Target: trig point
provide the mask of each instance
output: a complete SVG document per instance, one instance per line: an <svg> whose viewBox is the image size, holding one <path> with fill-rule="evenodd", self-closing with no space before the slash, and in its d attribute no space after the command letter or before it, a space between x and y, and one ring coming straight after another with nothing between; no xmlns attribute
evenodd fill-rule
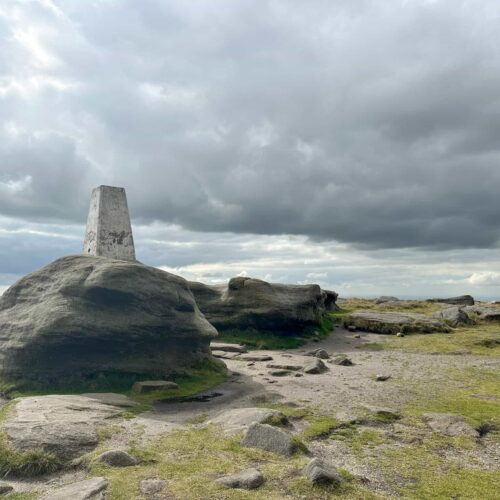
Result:
<svg viewBox="0 0 500 500"><path fill-rule="evenodd" d="M107 186L99 186L92 191L90 207L87 222L84 244L84 255L101 256L121 260L135 260L135 252L132 232L125 190L124 188Z"/></svg>

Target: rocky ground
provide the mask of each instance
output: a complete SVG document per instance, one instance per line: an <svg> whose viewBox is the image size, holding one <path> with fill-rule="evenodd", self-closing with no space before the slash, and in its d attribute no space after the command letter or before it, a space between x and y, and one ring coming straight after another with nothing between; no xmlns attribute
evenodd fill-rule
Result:
<svg viewBox="0 0 500 500"><path fill-rule="evenodd" d="M160 402L144 413L123 395L33 396L2 408L3 436L25 450L35 447L55 454L71 468L29 480L8 476L2 484L9 498L174 499L283 499L369 498L460 499L496 499L500 490L500 359L500 323L493 321L444 329L447 333L415 334L400 336L370 333L338 326L330 336L295 349L240 352L233 346L217 346L217 350L231 371L228 380L191 400ZM353 310L423 314L434 318L444 306L432 303L376 303L372 301L343 302L344 311L336 314L338 324Z"/></svg>

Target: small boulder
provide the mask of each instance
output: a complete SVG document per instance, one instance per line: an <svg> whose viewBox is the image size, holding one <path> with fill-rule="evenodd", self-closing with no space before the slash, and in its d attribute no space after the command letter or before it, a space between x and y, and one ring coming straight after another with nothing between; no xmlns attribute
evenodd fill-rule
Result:
<svg viewBox="0 0 500 500"><path fill-rule="evenodd" d="M96 461L115 467L122 467L133 466L138 464L138 460L130 455L126 452L121 450L111 450L103 453L96 458Z"/></svg>
<svg viewBox="0 0 500 500"><path fill-rule="evenodd" d="M163 491L166 485L166 481L159 479L147 479L140 482L140 492L146 496L150 496L155 495Z"/></svg>
<svg viewBox="0 0 500 500"><path fill-rule="evenodd" d="M380 374L376 375L376 381L387 381L392 376L389 374Z"/></svg>
<svg viewBox="0 0 500 500"><path fill-rule="evenodd" d="M334 358L330 360L329 359L329 363L334 364L341 366L353 366L354 364L352 360L345 355L339 355Z"/></svg>
<svg viewBox="0 0 500 500"><path fill-rule="evenodd" d="M0 496L6 495L14 490L13 486L5 482L1 481L0 482Z"/></svg>
<svg viewBox="0 0 500 500"><path fill-rule="evenodd" d="M219 483L228 488L255 489L262 485L264 482L264 477L257 469L251 468L232 475L221 477L215 481Z"/></svg>
<svg viewBox="0 0 500 500"><path fill-rule="evenodd" d="M241 443L242 446L248 447L259 448L271 452L285 456L291 456L298 447L289 434L279 428L264 424L253 424L247 431Z"/></svg>
<svg viewBox="0 0 500 500"><path fill-rule="evenodd" d="M396 337L404 337L405 335L404 333L400 331L400 333L399 331L396 335Z"/></svg>
<svg viewBox="0 0 500 500"><path fill-rule="evenodd" d="M313 359L315 360L309 362L305 364L303 368L303 372L309 374L320 374L328 370L328 369L321 359L317 358Z"/></svg>
<svg viewBox="0 0 500 500"><path fill-rule="evenodd" d="M214 350L212 352L212 356L223 359L233 359L238 358L239 354L240 353L234 352L230 352Z"/></svg>
<svg viewBox="0 0 500 500"><path fill-rule="evenodd" d="M286 376L291 374L291 372L290 370L280 369L276 369L278 370L273 370L269 372L270 375L276 377L281 377Z"/></svg>
<svg viewBox="0 0 500 500"><path fill-rule="evenodd" d="M464 436L479 437L479 433L465 421L464 417L455 414L439 413L427 413L423 415L423 419L432 430L448 436Z"/></svg>
<svg viewBox="0 0 500 500"><path fill-rule="evenodd" d="M329 359L330 357L326 350L319 348L320 349L316 349L307 353L308 356L311 356L316 357L320 359Z"/></svg>
<svg viewBox="0 0 500 500"><path fill-rule="evenodd" d="M177 389L179 388L178 384L170 381L156 380L151 380L149 381L143 381L134 383L132 389L134 392L141 393L148 393L160 390Z"/></svg>
<svg viewBox="0 0 500 500"><path fill-rule="evenodd" d="M108 482L105 478L99 477L96 477L66 485L50 492L44 495L40 500L86 500L102 498L103 492L108 488Z"/></svg>
<svg viewBox="0 0 500 500"><path fill-rule="evenodd" d="M307 477L309 481L312 485L327 484L339 485L342 481L342 477L338 471L333 467L326 464L318 458L314 458L307 464L303 470L303 474Z"/></svg>

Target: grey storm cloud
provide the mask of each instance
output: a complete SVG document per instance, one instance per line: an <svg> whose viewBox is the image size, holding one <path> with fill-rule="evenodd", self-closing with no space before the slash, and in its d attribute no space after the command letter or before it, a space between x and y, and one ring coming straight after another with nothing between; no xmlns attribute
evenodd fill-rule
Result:
<svg viewBox="0 0 500 500"><path fill-rule="evenodd" d="M84 220L91 187L100 184L125 185L134 217L144 225L156 220L176 224L195 231L304 235L316 240L335 240L369 248L404 247L454 248L497 246L499 241L500 129L500 3L496 0L468 1L300 1L244 0L196 1L10 1L0 5L0 213L6 216L73 223Z"/></svg>

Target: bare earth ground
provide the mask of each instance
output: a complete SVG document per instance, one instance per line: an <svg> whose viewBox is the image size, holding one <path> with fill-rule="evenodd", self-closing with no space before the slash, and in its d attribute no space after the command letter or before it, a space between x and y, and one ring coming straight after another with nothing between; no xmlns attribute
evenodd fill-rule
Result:
<svg viewBox="0 0 500 500"><path fill-rule="evenodd" d="M177 429L185 430L178 452L185 447L185 460L193 466L193 491L188 489L179 473L156 466L136 467L137 478L160 477L170 481L167 493L149 497L139 495L136 484L127 486L134 476L123 478L124 471L91 470L91 475L105 475L111 483L107 498L117 499L134 498L402 498L498 499L500 466L500 440L495 430L479 438L437 436L422 421L421 415L428 411L463 414L474 427L499 418L494 410L499 408L498 381L500 362L499 357L468 354L464 351L454 354L404 352L406 338L391 338L392 350L379 350L386 336L348 331L339 327L328 338L290 351L251 351L272 356L274 364L302 364L313 359L305 354L312 349L322 348L332 355L343 353L353 361L353 367L326 363L329 370L321 374L288 375L278 377L270 375L269 361L257 362L224 360L232 373L228 381L208 392L208 400L204 402L158 403L152 410L122 424L103 441L102 448L153 447L156 453L164 453L165 448L154 448L159 439ZM199 470L210 465L210 453L218 460L223 454L236 453L231 444L213 450L210 446L191 457L189 448L198 438L224 441L219 431L202 437L204 421L223 410L260 405L273 406L284 410L290 408L292 427L287 429L302 439L311 453L344 470L353 487L339 491L330 489L307 489L302 482L294 486L292 476L298 474L307 457L298 460L284 473L278 472L280 463L270 461L268 467L270 478L264 491L246 492L239 490L206 490L205 496L195 484L198 480L212 485L214 473ZM17 481L17 489L29 491L80 479L86 474L80 470L33 481ZM396 420L377 418L364 405L383 407L396 415ZM245 457L244 464L266 464L267 457ZM309 413L308 418L293 418L295 408L305 408ZM387 381L376 381L376 375L391 375ZM229 465L221 464L220 471Z"/></svg>

